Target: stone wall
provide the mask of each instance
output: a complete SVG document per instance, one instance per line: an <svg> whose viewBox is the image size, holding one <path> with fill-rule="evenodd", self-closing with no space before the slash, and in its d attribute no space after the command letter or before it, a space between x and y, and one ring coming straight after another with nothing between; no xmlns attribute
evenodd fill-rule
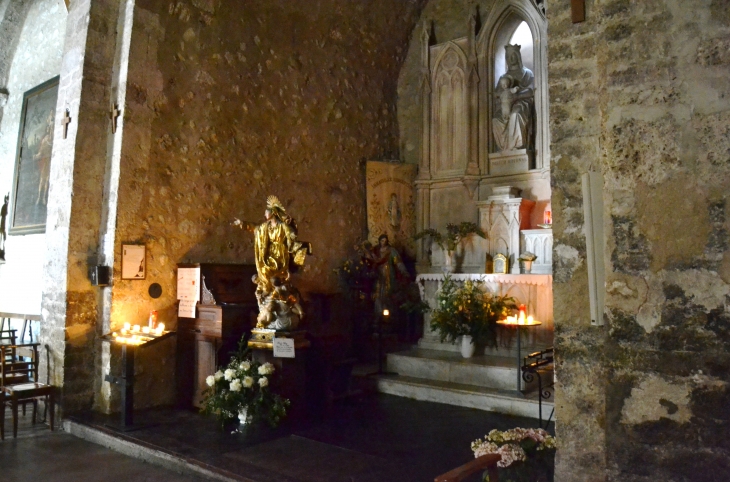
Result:
<svg viewBox="0 0 730 482"><path fill-rule="evenodd" d="M555 258L555 312L558 391L556 396L557 430L559 441L556 481L618 480L629 481L668 480L718 481L730 479L728 434L730 430L730 253L728 249L727 188L730 178L730 85L727 80L730 65L730 2L719 0L688 2L662 1L588 0L586 23L571 24L569 2L552 2L548 5L550 102ZM587 280L580 177L591 165L604 173L606 290L605 327L591 327L587 305Z"/></svg>
<svg viewBox="0 0 730 482"><path fill-rule="evenodd" d="M122 243L144 243L147 247L147 280L139 281L119 280L120 260L115 257L111 325L145 321L151 309L157 309L161 320L174 328L176 321L176 264L187 262L253 263L253 236L231 225L234 218L261 223L267 195L277 195L297 221L301 239L313 242L314 254L294 281L307 298L309 293L332 293L339 289L332 269L353 253L352 247L366 236L364 160L398 159L396 83L412 29L424 1L323 1L318 3L264 0L241 3L212 0L168 1L142 0L136 2L125 110L116 233L116 253ZM151 363L139 363L146 375L140 378L140 406L171 402L172 390L169 365ZM153 281L162 284L163 296L153 301L146 292ZM172 360L163 354L158 360Z"/></svg>
<svg viewBox="0 0 730 482"><path fill-rule="evenodd" d="M60 71L66 18L66 11L61 0L28 0L6 3L0 23L0 201L7 194L12 192L12 188L24 92L58 75ZM6 312L39 314L41 302L41 283L45 238L43 234L9 236L6 241L6 263L0 266L0 311ZM10 219L6 228L10 227Z"/></svg>

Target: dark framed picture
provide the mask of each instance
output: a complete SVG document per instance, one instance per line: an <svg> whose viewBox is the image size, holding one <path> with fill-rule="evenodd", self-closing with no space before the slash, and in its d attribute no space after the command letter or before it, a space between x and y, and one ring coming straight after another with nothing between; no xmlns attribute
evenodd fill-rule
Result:
<svg viewBox="0 0 730 482"><path fill-rule="evenodd" d="M19 133L16 156L12 194L12 212L8 235L20 235L45 232L51 156L55 123L56 104L58 92L59 77L55 77L26 92L23 99Z"/></svg>
<svg viewBox="0 0 730 482"><path fill-rule="evenodd" d="M146 278L146 249L145 245L131 244L122 244L122 258L121 263L122 279L133 279L142 280Z"/></svg>

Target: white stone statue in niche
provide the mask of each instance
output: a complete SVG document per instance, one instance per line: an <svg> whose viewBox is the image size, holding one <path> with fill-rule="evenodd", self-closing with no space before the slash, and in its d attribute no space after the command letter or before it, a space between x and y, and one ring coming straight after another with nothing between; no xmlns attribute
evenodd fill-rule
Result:
<svg viewBox="0 0 730 482"><path fill-rule="evenodd" d="M496 144L499 151L510 151L520 149L531 149L534 118L534 75L532 71L524 67L520 51L521 45L505 45L505 57L508 71L500 77L495 92L496 111L500 114L493 118L493 133Z"/></svg>

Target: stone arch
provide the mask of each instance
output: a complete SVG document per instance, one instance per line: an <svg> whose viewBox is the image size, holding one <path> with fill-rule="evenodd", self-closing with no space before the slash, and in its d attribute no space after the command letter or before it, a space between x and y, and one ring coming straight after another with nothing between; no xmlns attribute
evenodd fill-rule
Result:
<svg viewBox="0 0 730 482"><path fill-rule="evenodd" d="M12 62L18 47L21 33L29 12L35 0L26 0L22 1L10 0L2 0L0 3L0 38L3 42L0 46L0 122L2 121L4 109L9 94L8 81Z"/></svg>
<svg viewBox="0 0 730 482"><path fill-rule="evenodd" d="M484 80L480 83L479 109L479 156L481 165L487 165L489 153L494 151L494 141L492 135L492 109L495 86L495 52L509 41L513 31L522 21L526 22L533 36L533 44L536 128L535 133L535 149L536 153L534 164L530 166L530 170L548 171L550 166L548 89L547 76L547 24L544 14L532 0L499 0L490 11L476 39L476 51L479 68L479 77Z"/></svg>

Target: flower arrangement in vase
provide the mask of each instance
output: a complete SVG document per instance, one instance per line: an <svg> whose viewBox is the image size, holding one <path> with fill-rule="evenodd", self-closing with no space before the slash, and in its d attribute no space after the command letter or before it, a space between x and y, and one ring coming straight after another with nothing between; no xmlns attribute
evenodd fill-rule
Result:
<svg viewBox="0 0 730 482"><path fill-rule="evenodd" d="M510 313L516 306L514 299L510 297L494 295L486 291L483 280L467 280L461 285L457 284L450 275L446 275L441 287L436 296L436 306L431 313L431 329L439 333L441 341L455 342L457 338L467 336L471 337L473 343L496 346L496 322Z"/></svg>
<svg viewBox="0 0 730 482"><path fill-rule="evenodd" d="M271 391L270 383L276 368L270 363L261 363L252 360L244 339L239 342L238 351L232 358L227 367L220 369L214 374L207 377L206 382L209 388L205 391L201 409L202 413L215 415L223 427L227 423L238 419L242 426L256 421L265 420L274 428L285 417L290 401Z"/></svg>
<svg viewBox="0 0 730 482"><path fill-rule="evenodd" d="M474 222L461 222L460 224L448 223L446 227L446 231L443 233L431 228L422 231L414 235L414 239L418 240L425 237L429 237L434 242L444 251L445 255L446 266L450 268L451 264L451 259L456 249L463 239L472 234L474 234L482 238L486 238L485 234Z"/></svg>
<svg viewBox="0 0 730 482"><path fill-rule="evenodd" d="M496 464L500 469L499 482L552 482L556 442L555 438L542 429L536 429L514 428L506 431L491 430L483 439L477 439L470 444L476 458L489 454L499 454L502 459ZM485 472L483 481L489 482L489 477Z"/></svg>

